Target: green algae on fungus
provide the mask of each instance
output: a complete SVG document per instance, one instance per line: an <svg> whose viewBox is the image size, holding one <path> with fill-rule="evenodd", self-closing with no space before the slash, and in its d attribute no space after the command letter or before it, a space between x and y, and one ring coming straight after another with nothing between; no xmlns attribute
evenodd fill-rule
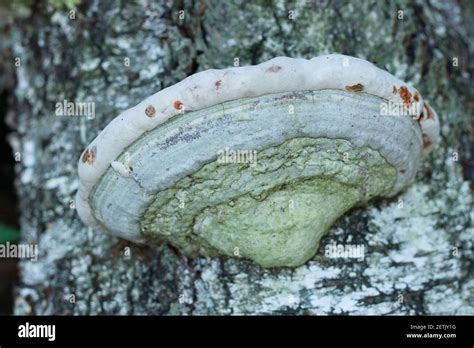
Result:
<svg viewBox="0 0 474 348"><path fill-rule="evenodd" d="M180 83L156 94L113 120L85 151L84 155L95 149L95 161L79 161L81 181L77 197L77 208L82 220L94 227L135 242L144 244L171 243L188 255L244 257L265 267L301 265L315 254L320 240L336 219L354 206L376 197L392 197L413 181L422 156L436 141L439 129L437 116L414 88L363 60L339 55L328 55L309 60L277 58L257 66L207 71L193 75ZM412 105L419 105L420 115L395 117L381 113L381 105L387 101L401 103L408 108ZM255 163L221 163L219 155L224 149L236 152L244 150L257 154ZM394 88L405 91L404 98L392 92ZM154 112L150 118L150 105ZM428 110L432 116L427 121Z"/></svg>
<svg viewBox="0 0 474 348"><path fill-rule="evenodd" d="M338 217L357 204L366 201L375 196L388 193L395 182L396 170L377 152L368 148L355 148L347 140L320 138L294 138L282 144L259 152L256 166L244 164L226 166L216 162L209 163L195 173L182 179L169 189L159 192L145 214L141 224L142 232L148 240L159 242L167 241L189 254L236 256L236 251L239 256L250 259L263 266L296 266L302 264L315 254L320 239Z"/></svg>

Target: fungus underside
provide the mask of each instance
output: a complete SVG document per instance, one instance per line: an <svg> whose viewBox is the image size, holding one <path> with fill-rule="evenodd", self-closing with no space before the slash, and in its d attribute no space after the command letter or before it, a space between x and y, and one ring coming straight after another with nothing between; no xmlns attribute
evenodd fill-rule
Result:
<svg viewBox="0 0 474 348"><path fill-rule="evenodd" d="M395 138L400 133L392 131L395 119L389 118L379 121L379 107L382 99L368 94L331 90L323 90L277 94L228 102L199 111L187 112L170 120L144 135L124 151L116 160L125 162L125 153L134 167L134 175L126 179L109 169L92 192L92 208L97 219L105 225L113 224L119 218L110 211L126 213L131 199L136 202L147 202L128 217L136 225L139 232L149 244L170 243L188 255L241 257L266 267L296 266L304 263L316 253L321 238L338 218L353 207L362 204L375 197L390 196L397 179L397 168L378 150L368 144L384 141L396 152L403 145L397 141L416 135L409 119L398 119L399 123L404 125L404 138ZM257 154L255 163L220 163L217 159L217 152L225 147L254 150ZM348 137L327 137L322 134L339 132L343 127ZM375 141L370 141L377 124L384 127ZM366 145L356 144L348 139L357 137L360 133ZM394 134L393 138L387 139L380 134ZM288 104L294 106L294 113L289 113ZM124 192L131 194L130 198L124 196Z"/></svg>

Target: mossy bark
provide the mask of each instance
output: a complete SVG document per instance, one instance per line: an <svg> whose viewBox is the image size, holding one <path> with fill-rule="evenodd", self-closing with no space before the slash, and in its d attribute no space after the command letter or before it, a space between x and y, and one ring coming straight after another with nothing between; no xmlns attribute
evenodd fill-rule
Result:
<svg viewBox="0 0 474 348"><path fill-rule="evenodd" d="M16 167L24 242L39 242L39 262L21 261L21 281L16 290L15 313L20 314L233 314L237 313L334 314L474 314L474 258L472 212L472 136L469 132L472 94L470 87L472 47L468 38L474 33L467 23L474 9L470 2L415 2L398 0L393 2L365 1L355 4L349 1L248 2L198 1L149 1L139 5L128 1L83 1L78 4L72 20L70 9L58 2L23 3L22 14L9 29L9 57L16 79L9 124L14 128L10 143L23 157ZM309 58L332 51L367 59L416 86L439 113L442 125L442 141L421 167L416 183L398 197L377 202L350 212L331 229L314 258L301 267L264 269L244 259L188 258L167 245L158 250L135 246L85 227L78 218L72 203L77 185L76 163L83 149L116 114L156 92L200 70L258 63L279 55ZM64 101L95 101L97 117L55 117L55 103ZM364 259L329 257L327 245L364 245ZM14 57L21 57L21 66L14 67Z"/></svg>

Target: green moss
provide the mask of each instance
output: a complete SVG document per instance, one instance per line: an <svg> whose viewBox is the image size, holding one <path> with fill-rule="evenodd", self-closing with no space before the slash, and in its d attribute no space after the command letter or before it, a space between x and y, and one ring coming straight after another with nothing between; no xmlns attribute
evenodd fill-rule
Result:
<svg viewBox="0 0 474 348"><path fill-rule="evenodd" d="M154 202L149 206L141 225L142 234L152 242L169 242L189 255L201 254L209 256L222 255L247 258L265 267L278 266L296 266L302 264L315 254L320 240L336 219L357 204L388 192L395 182L396 172L379 153L368 148L357 148L347 141L340 139L328 139L296 138L258 152L256 165L237 163L222 164L215 161L204 166L197 172L180 180L171 188L157 193Z"/></svg>

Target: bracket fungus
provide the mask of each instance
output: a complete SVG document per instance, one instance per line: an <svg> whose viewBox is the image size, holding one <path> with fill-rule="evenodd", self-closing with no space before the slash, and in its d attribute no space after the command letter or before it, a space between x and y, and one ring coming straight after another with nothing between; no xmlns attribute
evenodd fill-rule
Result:
<svg viewBox="0 0 474 348"><path fill-rule="evenodd" d="M79 216L88 225L134 242L150 244L169 243L189 255L244 257L264 267L301 265L315 255L321 238L338 218L353 207L362 205L373 198L394 196L413 181L422 156L436 143L439 132L438 116L416 89L365 60L332 53L309 60L279 57L258 65L200 72L151 96L114 119L83 152L78 166L80 181L76 204Z"/></svg>

